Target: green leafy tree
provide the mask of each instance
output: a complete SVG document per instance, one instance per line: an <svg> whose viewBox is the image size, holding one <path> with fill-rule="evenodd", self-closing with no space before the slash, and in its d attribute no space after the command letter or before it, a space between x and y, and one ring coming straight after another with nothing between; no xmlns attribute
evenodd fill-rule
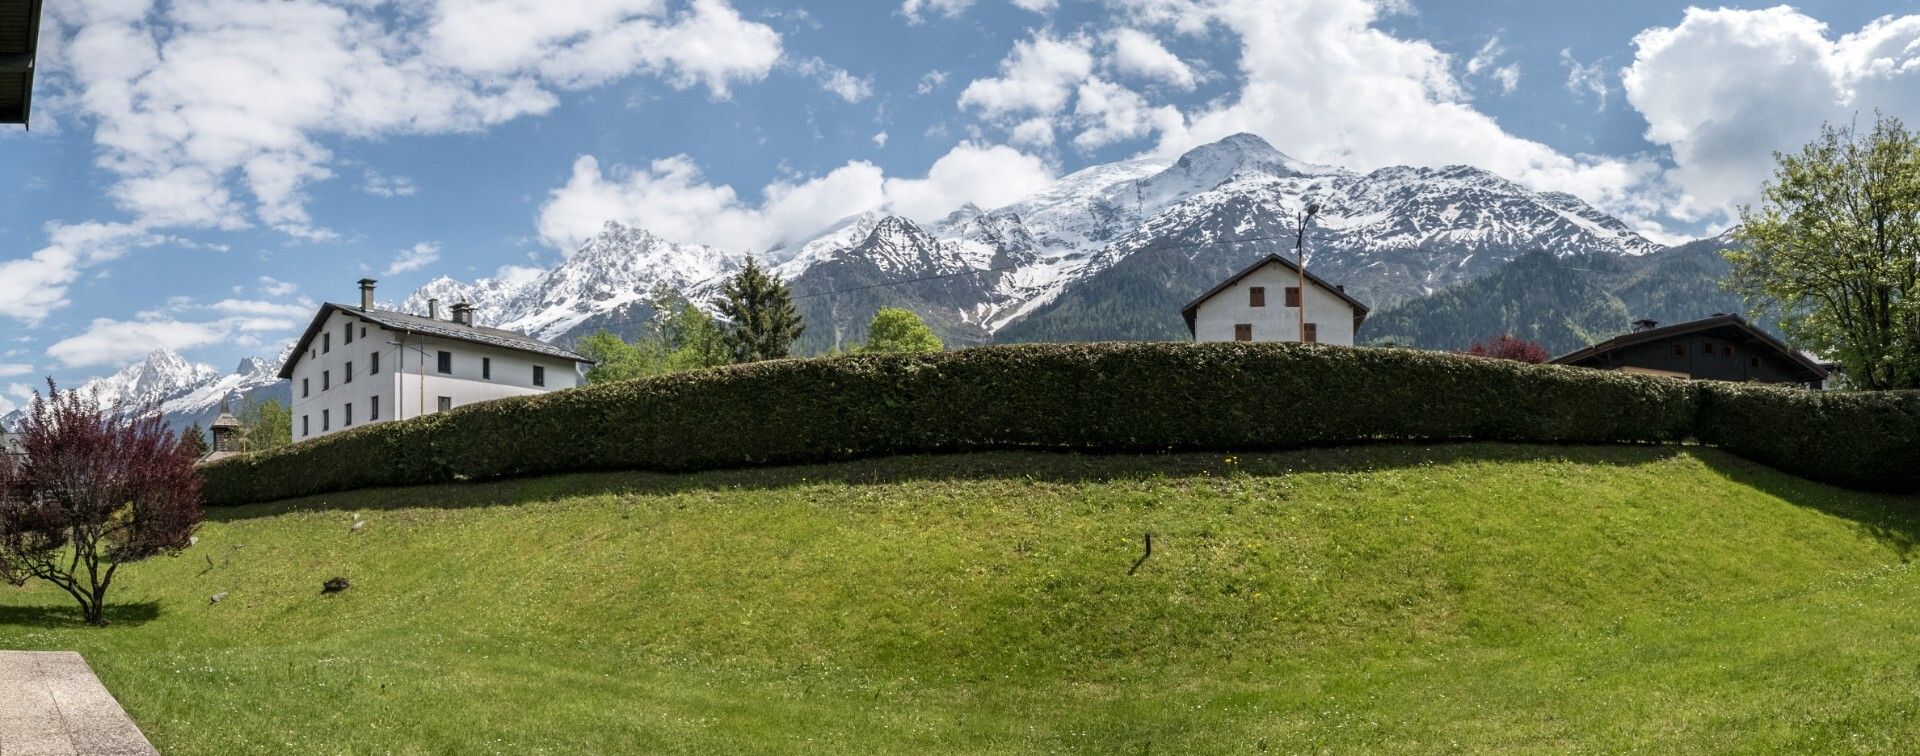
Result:
<svg viewBox="0 0 1920 756"><path fill-rule="evenodd" d="M241 445L245 452L263 451L289 445L292 440L292 416L289 408L275 399L257 402L249 402L242 408L238 418L241 424Z"/></svg>
<svg viewBox="0 0 1920 756"><path fill-rule="evenodd" d="M730 364L732 359L723 331L713 318L669 288L662 286L651 292L650 302L655 314L635 341L629 342L604 329L582 339L578 346L582 354L595 361L587 376L590 383L630 379Z"/></svg>
<svg viewBox="0 0 1920 756"><path fill-rule="evenodd" d="M1761 208L1742 208L1738 238L1745 247L1726 254L1734 269L1727 286L1743 295L1756 317L1777 311L1782 329L1795 344L1837 360L1852 386L1867 389L1920 388L1920 139L1895 118L1880 117L1870 133L1830 125L1797 155L1778 154L1774 179L1765 186Z"/></svg>
<svg viewBox="0 0 1920 756"><path fill-rule="evenodd" d="M943 344L918 315L909 310L898 308L882 308L877 310L869 325L867 342L859 351L873 353L913 353L936 352L943 350Z"/></svg>
<svg viewBox="0 0 1920 756"><path fill-rule="evenodd" d="M765 271L750 257L747 265L725 285L719 308L729 322L725 331L725 342L735 362L749 362L786 357L792 344L804 331L804 325L786 286Z"/></svg>
<svg viewBox="0 0 1920 756"><path fill-rule="evenodd" d="M200 459L208 454L211 447L206 433L200 425L196 422L184 431L180 438L180 443L192 459Z"/></svg>

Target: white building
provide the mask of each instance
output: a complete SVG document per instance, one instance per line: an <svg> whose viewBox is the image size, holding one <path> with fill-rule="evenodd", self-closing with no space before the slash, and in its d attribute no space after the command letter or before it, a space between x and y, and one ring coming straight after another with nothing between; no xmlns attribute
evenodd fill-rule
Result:
<svg viewBox="0 0 1920 756"><path fill-rule="evenodd" d="M590 361L573 352L515 332L472 325L472 308L463 302L451 307L451 319L442 319L437 301L431 301L426 316L376 309L373 303L374 280L362 279L359 307L330 303L323 305L278 374L292 382L292 438L295 442L366 424L407 419L472 403L575 387L583 382L583 367Z"/></svg>
<svg viewBox="0 0 1920 756"><path fill-rule="evenodd" d="M1181 312L1195 341L1300 341L1350 345L1370 309L1344 291L1344 287L1333 285L1309 272L1305 276L1305 339L1301 338L1300 270L1293 262L1278 255L1269 254L1224 281L1186 305Z"/></svg>

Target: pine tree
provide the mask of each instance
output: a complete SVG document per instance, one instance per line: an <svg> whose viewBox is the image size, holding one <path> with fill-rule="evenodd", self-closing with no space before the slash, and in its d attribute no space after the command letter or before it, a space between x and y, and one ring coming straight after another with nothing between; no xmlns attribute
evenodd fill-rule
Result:
<svg viewBox="0 0 1920 756"><path fill-rule="evenodd" d="M199 459L206 456L211 449L206 433L197 421L184 431L181 437L181 443L188 451L193 459Z"/></svg>
<svg viewBox="0 0 1920 756"><path fill-rule="evenodd" d="M804 325L786 286L763 270L753 259L749 258L746 266L725 285L719 307L722 314L730 321L725 332L725 342L736 362L749 362L786 357L791 345L804 331Z"/></svg>

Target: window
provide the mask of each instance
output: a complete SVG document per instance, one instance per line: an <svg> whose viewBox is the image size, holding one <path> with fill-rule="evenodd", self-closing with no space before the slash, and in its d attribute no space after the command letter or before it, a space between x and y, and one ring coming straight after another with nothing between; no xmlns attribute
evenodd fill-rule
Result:
<svg viewBox="0 0 1920 756"><path fill-rule="evenodd" d="M306 436L311 435L310 424L310 416L304 415L301 417L302 427L301 436Z"/></svg>
<svg viewBox="0 0 1920 756"><path fill-rule="evenodd" d="M345 363L345 367L343 375L343 384L352 382L353 374L353 363L349 361Z"/></svg>
<svg viewBox="0 0 1920 756"><path fill-rule="evenodd" d="M323 391L330 389L330 371L323 371L322 376L322 384Z"/></svg>
<svg viewBox="0 0 1920 756"><path fill-rule="evenodd" d="M380 419L380 397L376 395L371 397L369 403L369 421L376 421Z"/></svg>
<svg viewBox="0 0 1920 756"><path fill-rule="evenodd" d="M378 374L380 371L380 353L376 351L370 354L369 374Z"/></svg>
<svg viewBox="0 0 1920 756"><path fill-rule="evenodd" d="M330 430L330 410L323 409L322 414L322 428L323 432Z"/></svg>
<svg viewBox="0 0 1920 756"><path fill-rule="evenodd" d="M437 369L440 374L452 374L452 354L447 351L439 351L437 354Z"/></svg>
<svg viewBox="0 0 1920 756"><path fill-rule="evenodd" d="M1687 353L1685 344L1682 342L1675 342L1672 346L1672 352L1673 356L1685 356Z"/></svg>
<svg viewBox="0 0 1920 756"><path fill-rule="evenodd" d="M302 397L305 398L310 396L310 378L302 378Z"/></svg>
<svg viewBox="0 0 1920 756"><path fill-rule="evenodd" d="M1264 287L1249 287L1249 307L1264 307L1266 303Z"/></svg>
<svg viewBox="0 0 1920 756"><path fill-rule="evenodd" d="M343 422L343 427L351 426L353 423L353 405L349 402L344 405Z"/></svg>
<svg viewBox="0 0 1920 756"><path fill-rule="evenodd" d="M1299 307L1301 299L1300 290L1298 287L1285 287L1285 307Z"/></svg>
<svg viewBox="0 0 1920 756"><path fill-rule="evenodd" d="M1728 357L1734 357L1734 348L1730 345L1723 345L1722 350L1723 356Z"/></svg>
<svg viewBox="0 0 1920 756"><path fill-rule="evenodd" d="M533 366L533 385L538 386L545 386L545 374L543 366Z"/></svg>
<svg viewBox="0 0 1920 756"><path fill-rule="evenodd" d="M1317 324L1309 322L1304 324L1303 329L1303 341L1307 343L1317 343Z"/></svg>
<svg viewBox="0 0 1920 756"><path fill-rule="evenodd" d="M331 333L327 333L323 335L322 349L321 347L322 354L330 352L331 342Z"/></svg>
<svg viewBox="0 0 1920 756"><path fill-rule="evenodd" d="M446 411L452 408L452 401L451 397L445 396L441 396L437 398L437 407L438 411Z"/></svg>
<svg viewBox="0 0 1920 756"><path fill-rule="evenodd" d="M366 335L366 330L364 325L359 328L360 332L359 334L363 339Z"/></svg>
<svg viewBox="0 0 1920 756"><path fill-rule="evenodd" d="M482 378L490 381L491 375L490 358L483 357L482 364Z"/></svg>
<svg viewBox="0 0 1920 756"><path fill-rule="evenodd" d="M1251 324L1236 324L1234 328L1235 332L1234 341L1251 341L1253 337Z"/></svg>
<svg viewBox="0 0 1920 756"><path fill-rule="evenodd" d="M349 344L353 343L355 326L351 323L345 324L343 344Z"/></svg>

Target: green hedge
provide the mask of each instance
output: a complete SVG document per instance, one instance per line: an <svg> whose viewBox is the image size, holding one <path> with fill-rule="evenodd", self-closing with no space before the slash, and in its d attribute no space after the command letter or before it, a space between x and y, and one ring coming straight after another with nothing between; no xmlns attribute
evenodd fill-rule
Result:
<svg viewBox="0 0 1920 756"><path fill-rule="evenodd" d="M1466 439L1582 443L1668 443L1694 438L1706 397L1712 395L1719 438L1735 438L1765 400L1746 404L1742 390L1707 395L1695 383L1402 349L1364 349L1298 344L1071 344L989 347L927 355L868 355L770 362L603 385L472 405L413 420L370 425L269 452L222 460L204 467L209 504L230 505L357 488L591 469L677 470L819 461L898 453L1017 448L1117 451L1267 449L1374 441ZM1823 475L1786 453L1774 464L1815 477L1857 482L1872 478L1871 461L1850 460L1846 474ZM1911 413L1903 426L1888 420L1889 432L1912 448Z"/></svg>
<svg viewBox="0 0 1920 756"><path fill-rule="evenodd" d="M1920 491L1920 392L1825 392L1700 381L1695 387L1702 400L1696 434L1699 440L1753 460L1807 477L1854 488L1908 492Z"/></svg>

